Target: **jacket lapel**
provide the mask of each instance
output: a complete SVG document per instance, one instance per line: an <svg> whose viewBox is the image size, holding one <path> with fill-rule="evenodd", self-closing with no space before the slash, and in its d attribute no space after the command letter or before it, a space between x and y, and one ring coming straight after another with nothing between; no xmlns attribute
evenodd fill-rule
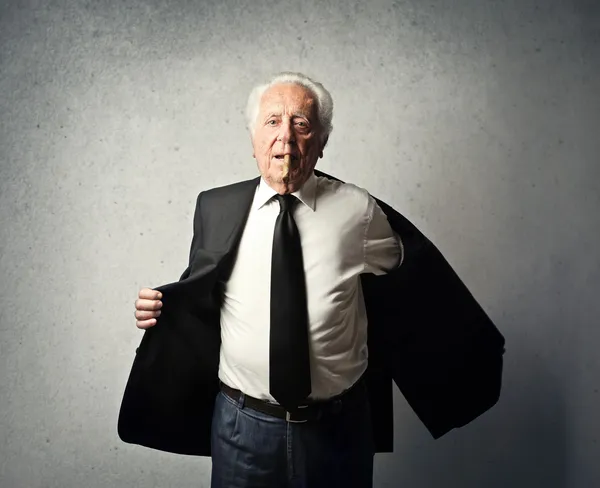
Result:
<svg viewBox="0 0 600 488"><path fill-rule="evenodd" d="M197 205L195 219L201 222L201 228L196 229L190 255L189 267L180 281L161 286L156 289L163 292L182 291L184 295L192 294L196 297L203 296L212 290L218 278L222 278L230 272L233 261L251 206L256 188L260 181L260 176L251 180L247 180L236 184L202 193ZM209 209L203 214L203 208Z"/></svg>

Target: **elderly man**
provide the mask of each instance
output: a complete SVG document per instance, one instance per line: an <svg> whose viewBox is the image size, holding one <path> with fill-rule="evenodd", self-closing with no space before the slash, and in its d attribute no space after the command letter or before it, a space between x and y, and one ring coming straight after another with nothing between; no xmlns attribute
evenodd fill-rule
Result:
<svg viewBox="0 0 600 488"><path fill-rule="evenodd" d="M332 129L333 99L322 85L299 73L282 73L251 91L246 112L260 178L202 192L197 199L189 266L178 281L155 289L143 288L135 305L138 327L145 330L120 409L119 432L122 440L172 452L213 456L212 487L372 487L373 453L392 450L392 378L435 438L468 422L495 404L499 395L504 339L433 245L405 219L364 190L315 171Z"/></svg>

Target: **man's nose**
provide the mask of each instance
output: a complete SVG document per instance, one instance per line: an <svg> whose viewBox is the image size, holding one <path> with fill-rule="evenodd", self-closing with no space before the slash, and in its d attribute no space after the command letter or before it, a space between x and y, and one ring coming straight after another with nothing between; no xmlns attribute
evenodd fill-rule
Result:
<svg viewBox="0 0 600 488"><path fill-rule="evenodd" d="M285 145L288 144L295 144L295 134L294 134L291 121L286 121L281 124L280 131L278 139Z"/></svg>

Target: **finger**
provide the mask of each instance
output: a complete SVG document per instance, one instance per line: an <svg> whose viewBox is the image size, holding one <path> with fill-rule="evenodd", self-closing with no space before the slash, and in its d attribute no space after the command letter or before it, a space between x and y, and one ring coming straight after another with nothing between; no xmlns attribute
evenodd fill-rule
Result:
<svg viewBox="0 0 600 488"><path fill-rule="evenodd" d="M162 294L158 291L148 288L142 288L139 293L139 298L141 299L154 300L159 300L162 298Z"/></svg>
<svg viewBox="0 0 600 488"><path fill-rule="evenodd" d="M135 306L136 310L141 310L148 311L159 310L162 306L162 301L158 300L153 300L139 299L135 301Z"/></svg>
<svg viewBox="0 0 600 488"><path fill-rule="evenodd" d="M135 310L134 314L137 320L148 320L153 318L157 318L161 315L161 311L160 310L156 311L149 311Z"/></svg>
<svg viewBox="0 0 600 488"><path fill-rule="evenodd" d="M150 320L136 321L136 326L141 329L146 329L156 325L157 320L155 319L148 319Z"/></svg>

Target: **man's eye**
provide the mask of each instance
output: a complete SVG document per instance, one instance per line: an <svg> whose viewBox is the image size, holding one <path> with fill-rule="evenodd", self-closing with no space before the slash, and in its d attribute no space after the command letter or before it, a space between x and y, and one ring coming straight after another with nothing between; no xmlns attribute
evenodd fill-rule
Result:
<svg viewBox="0 0 600 488"><path fill-rule="evenodd" d="M273 118L272 120L267 121L267 125L271 125L272 126L276 124L276 122Z"/></svg>
<svg viewBox="0 0 600 488"><path fill-rule="evenodd" d="M307 123L304 121L298 121L296 124L300 127L305 128L307 127Z"/></svg>

